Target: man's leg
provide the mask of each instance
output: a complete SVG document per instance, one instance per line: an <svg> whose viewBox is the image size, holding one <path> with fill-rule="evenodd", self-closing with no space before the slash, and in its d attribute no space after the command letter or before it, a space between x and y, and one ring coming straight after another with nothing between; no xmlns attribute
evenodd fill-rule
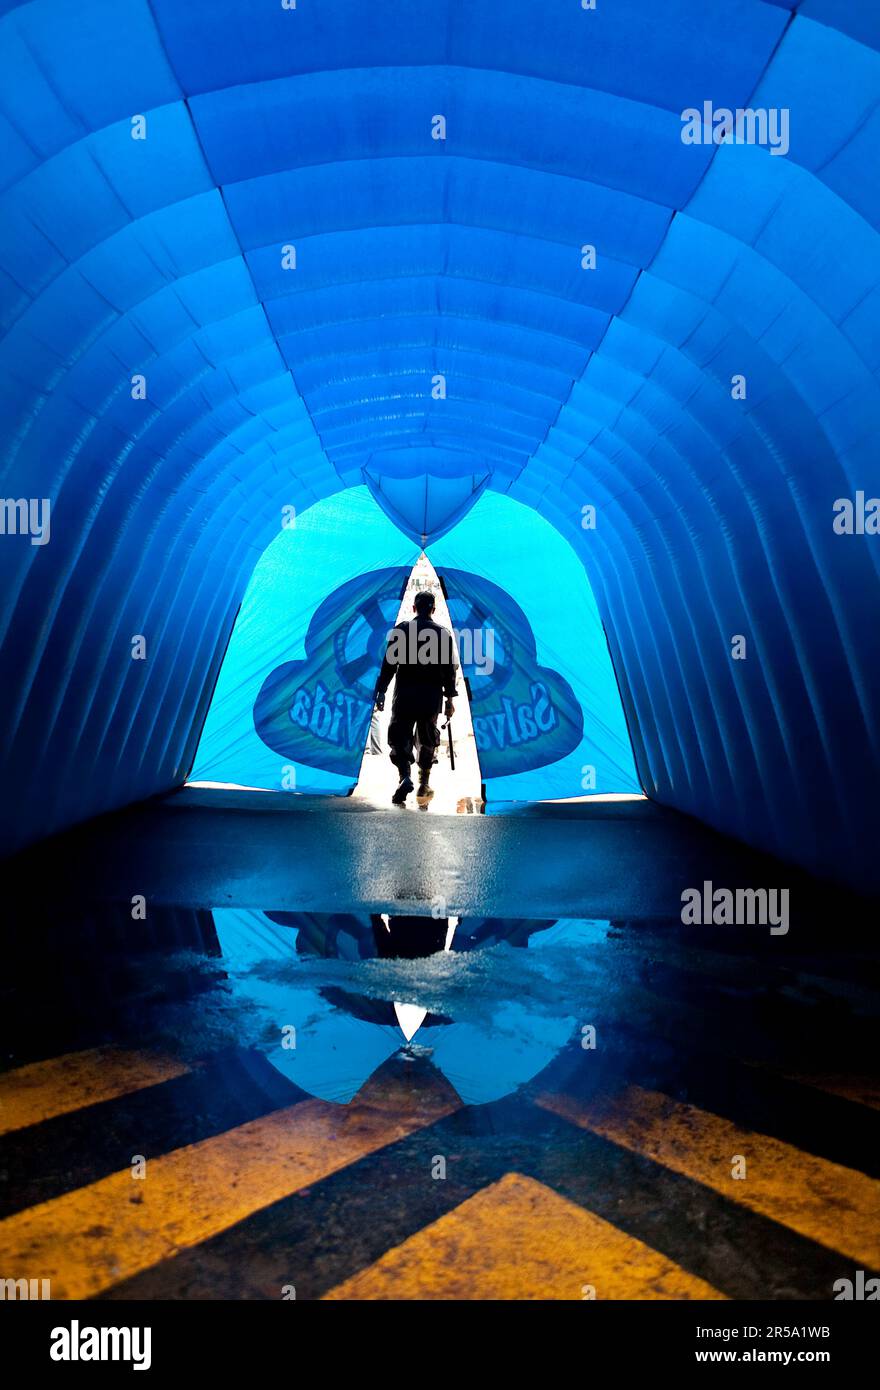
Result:
<svg viewBox="0 0 880 1390"><path fill-rule="evenodd" d="M393 804L403 804L407 796L413 789L411 774L413 759L413 742L414 718L403 709L395 707L392 712L388 733L390 760L398 770L400 778L399 785L392 798Z"/></svg>
<svg viewBox="0 0 880 1390"><path fill-rule="evenodd" d="M434 712L420 714L416 722L416 735L418 746L419 783L417 795L420 800L428 800L434 795L430 785L430 771L436 760L436 751L440 741L440 734L437 725L438 714Z"/></svg>

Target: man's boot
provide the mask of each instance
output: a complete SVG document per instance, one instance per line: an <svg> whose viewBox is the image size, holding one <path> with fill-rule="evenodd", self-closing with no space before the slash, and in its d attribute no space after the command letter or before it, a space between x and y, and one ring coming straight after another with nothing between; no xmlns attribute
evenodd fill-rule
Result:
<svg viewBox="0 0 880 1390"><path fill-rule="evenodd" d="M398 786L392 797L392 804L399 805L404 805L407 796L413 791L413 783L410 774L410 765L404 764L400 766L401 778Z"/></svg>
<svg viewBox="0 0 880 1390"><path fill-rule="evenodd" d="M433 797L434 792L430 785L430 775L431 769L430 766L426 768L420 768L420 778L417 793L417 801L425 803Z"/></svg>

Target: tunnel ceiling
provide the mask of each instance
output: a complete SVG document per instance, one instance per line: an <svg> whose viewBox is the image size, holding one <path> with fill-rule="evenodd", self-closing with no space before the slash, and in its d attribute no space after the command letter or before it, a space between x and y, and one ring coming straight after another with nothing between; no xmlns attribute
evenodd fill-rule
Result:
<svg viewBox="0 0 880 1390"><path fill-rule="evenodd" d="M833 502L878 486L880 10L872 0L748 0L736 4L643 0L434 3L299 0L294 9L242 0L84 0L2 5L2 207L0 233L4 497L51 499L51 541L1 536L4 777L18 790L2 841L7 848L88 815L183 780L237 607L256 558L279 528L281 512L363 482L403 530L429 538L448 529L488 487L535 506L577 547L599 600L647 792L781 854L860 881L878 741L876 629L864 607L877 599L880 539L833 533ZM684 143L682 112L702 105L790 112L787 146ZM746 637L748 660L731 661L733 636ZM134 634L146 637L147 660L130 659Z"/></svg>

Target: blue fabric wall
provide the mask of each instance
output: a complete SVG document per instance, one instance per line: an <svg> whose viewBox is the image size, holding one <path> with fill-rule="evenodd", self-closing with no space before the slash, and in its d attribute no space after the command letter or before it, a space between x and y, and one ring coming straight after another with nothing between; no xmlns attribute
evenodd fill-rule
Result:
<svg viewBox="0 0 880 1390"><path fill-rule="evenodd" d="M587 571L606 627L646 791L721 828L852 883L876 885L880 537L833 533L834 501L879 493L880 12L874 0L742 0L737 4L625 0L584 11L574 0L483 0L410 7L384 0L254 6L249 0L82 0L74 7L38 0L0 5L0 386L2 498L51 500L51 541L0 534L3 850L181 781L188 771L238 604L283 511L365 483L409 529L437 535L467 513L468 498L498 492L531 506L571 544ZM681 112L704 103L789 110L789 149L683 144ZM731 636L746 637L747 660L731 661ZM146 637L146 660L130 659L134 635ZM581 268L585 244L596 245L596 270ZM596 529L583 529L584 506L597 507ZM434 116L445 116L445 140L431 138ZM282 268L285 245L296 247L296 269Z"/></svg>

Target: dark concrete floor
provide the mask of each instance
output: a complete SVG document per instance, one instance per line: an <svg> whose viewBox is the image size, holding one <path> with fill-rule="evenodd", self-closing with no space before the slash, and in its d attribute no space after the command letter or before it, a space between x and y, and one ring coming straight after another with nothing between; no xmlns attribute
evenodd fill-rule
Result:
<svg viewBox="0 0 880 1390"><path fill-rule="evenodd" d="M5 923L0 1048L0 1262L5 1274L51 1279L53 1298L278 1300L294 1287L297 1299L572 1299L715 1299L830 1299L835 1281L878 1270L880 1092L869 1076L880 1010L877 971L843 920L832 938L684 928L680 922L464 919L449 950L405 958L383 956L384 931L364 915L151 906L144 921L133 921L126 905L79 903L57 913L34 907ZM425 1008L424 1023L408 1045L395 1021L394 999ZM285 1049L284 1030L294 1027L296 1047Z"/></svg>
<svg viewBox="0 0 880 1390"><path fill-rule="evenodd" d="M82 826L5 864L0 991L0 1267L5 1275L50 1279L53 1298L282 1299L429 1299L630 1299L830 1299L836 1281L880 1271L880 1089L875 1061L880 985L872 935L877 910L646 802L513 807L504 815L424 816L340 800L188 790ZM791 930L682 923L680 893L710 878L716 886L789 887Z"/></svg>
<svg viewBox="0 0 880 1390"><path fill-rule="evenodd" d="M710 880L718 887L788 887L794 912L818 912L850 900L839 888L817 884L798 870L749 849L684 816L649 801L513 804L495 815L421 815L350 799L187 788L96 820L34 848L4 866L8 893L38 883L42 902L61 904L86 897L125 901L140 893L153 903L273 907L304 911L432 912L510 916L678 917L682 891Z"/></svg>

